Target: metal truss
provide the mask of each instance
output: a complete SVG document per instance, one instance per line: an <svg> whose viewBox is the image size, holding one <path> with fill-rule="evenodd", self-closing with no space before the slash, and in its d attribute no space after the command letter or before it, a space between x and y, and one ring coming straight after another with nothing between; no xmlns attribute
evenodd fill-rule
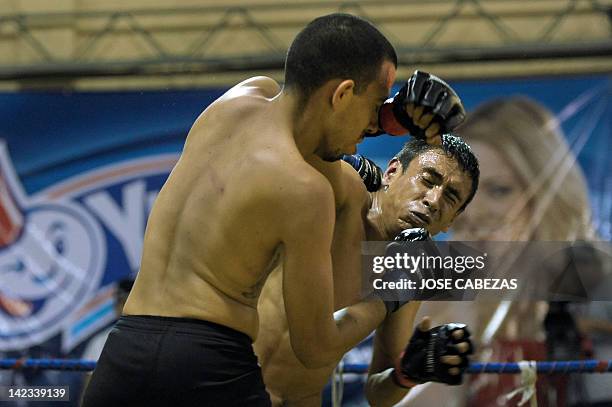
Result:
<svg viewBox="0 0 612 407"><path fill-rule="evenodd" d="M0 60L0 80L14 80L38 78L72 78L101 76L164 75L282 69L285 52L294 35L315 16L335 11L349 12L369 19L385 33L396 47L401 61L409 61L413 64L603 57L612 57L611 23L612 0L428 0L302 1L283 4L277 2L250 4L246 6L211 6L180 8L155 8L120 11L93 11L0 15L0 49L16 49L14 57L8 51ZM65 42L54 39L53 33L63 35Z"/></svg>

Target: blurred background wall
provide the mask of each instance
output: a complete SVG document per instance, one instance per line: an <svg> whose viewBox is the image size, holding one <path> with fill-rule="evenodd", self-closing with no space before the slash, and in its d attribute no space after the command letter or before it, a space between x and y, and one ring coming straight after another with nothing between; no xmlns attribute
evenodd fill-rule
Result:
<svg viewBox="0 0 612 407"><path fill-rule="evenodd" d="M214 85L228 85L253 72L268 74L280 79L284 52L298 30L314 17L334 11L350 12L370 19L387 34L399 51L402 65L398 79L405 79L416 65L450 79L518 75L608 72L611 64L610 23L610 0L431 0L299 1L244 0L240 1L186 0L179 1L135 0L98 2L91 0L0 0L0 81L3 87L21 88L62 87L77 89L163 87Z"/></svg>
<svg viewBox="0 0 612 407"><path fill-rule="evenodd" d="M516 134L502 138L528 140L546 131L555 144L544 165L534 165L530 178L541 180L536 188L511 161L521 162L521 156L508 159L508 171L515 174L520 195L548 196L527 219L553 212L559 202L571 201L573 191L579 191L591 238L608 242L612 239L612 0L436 0L290 1L254 0L229 1L85 0L0 0L0 357L80 357L97 353L91 347L115 320L119 282L133 278L138 269L146 218L157 193L176 161L190 126L203 109L234 84L253 75L268 75L281 81L284 53L296 33L314 17L336 11L358 14L378 25L396 47L401 61L395 90L418 68L447 79L461 96L469 113L498 99L534 107L508 113L485 144L503 148L499 132L511 127ZM70 373L0 371L0 384L70 384L77 394L84 376ZM358 150L383 166L400 149L406 137L367 139ZM347 377L347 405L362 405L359 378ZM536 327L520 339L544 346L542 321L532 318ZM347 356L349 362L368 362L368 344ZM500 189L481 188L480 196L499 202L505 199ZM587 235L552 233L547 239L570 240ZM610 305L597 314L598 321L612 321ZM571 220L564 215L546 219L548 225ZM580 185L570 190L563 174L574 174L571 179ZM531 226L536 238L541 226L534 221ZM527 307L523 312L532 317L535 308ZM533 120L536 111L545 121ZM475 131L474 141L483 141Z"/></svg>

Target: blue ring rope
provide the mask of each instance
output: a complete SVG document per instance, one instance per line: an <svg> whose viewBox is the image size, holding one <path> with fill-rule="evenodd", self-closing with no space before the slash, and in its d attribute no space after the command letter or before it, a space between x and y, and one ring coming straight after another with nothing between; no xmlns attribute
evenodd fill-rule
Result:
<svg viewBox="0 0 612 407"><path fill-rule="evenodd" d="M574 361L536 361L536 367L537 373L544 374L563 373L561 374L572 373L597 373L612 372L612 360L576 360ZM501 363L499 362L492 362L488 363L472 362L467 368L466 373L473 374L487 373L490 374L519 374L521 371L518 363L514 362ZM368 365L364 364L344 364L343 369L343 373L356 373L361 374L367 372Z"/></svg>
<svg viewBox="0 0 612 407"><path fill-rule="evenodd" d="M12 370L21 369L34 369L49 370L72 371L93 371L96 365L96 361L75 359L0 359L0 369L8 369ZM564 374L569 373L597 373L612 372L612 360L577 360L573 361L540 361L536 362L536 369L538 373L545 374L560 373ZM497 362L485 363L473 362L467 369L467 373L472 374L486 373L495 374L516 374L520 373L519 363L513 362L501 363ZM343 373L350 373L363 374L367 372L368 364L343 364Z"/></svg>

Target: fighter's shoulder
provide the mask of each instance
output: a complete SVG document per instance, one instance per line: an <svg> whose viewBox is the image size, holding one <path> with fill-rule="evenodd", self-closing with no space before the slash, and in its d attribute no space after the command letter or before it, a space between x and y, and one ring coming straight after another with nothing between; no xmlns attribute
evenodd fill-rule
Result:
<svg viewBox="0 0 612 407"><path fill-rule="evenodd" d="M205 109L196 122L197 124L213 118L216 122L231 123L235 123L247 120L255 114L261 113L261 107L266 106L273 97L280 92L280 87L278 83L272 79L267 77L260 76L248 79L236 85L228 90Z"/></svg>
<svg viewBox="0 0 612 407"><path fill-rule="evenodd" d="M274 79L263 76L257 76L245 80L237 84L226 92L220 99L222 101L232 99L239 96L251 96L267 98L271 98L277 95L281 89L280 85Z"/></svg>
<svg viewBox="0 0 612 407"><path fill-rule="evenodd" d="M368 193L363 181L355 169L348 163L344 161L341 161L341 177L342 181L346 187L345 189L346 193L345 200L348 203L358 203L367 200Z"/></svg>
<svg viewBox="0 0 612 407"><path fill-rule="evenodd" d="M334 192L331 185L326 177L306 163L301 156L292 158L285 158L267 162L265 171L268 173L270 180L260 191L270 199L278 200L290 206L292 211L307 211L313 208L320 208L330 205L333 209L334 196Z"/></svg>
<svg viewBox="0 0 612 407"><path fill-rule="evenodd" d="M353 167L353 166L348 163L344 161L341 161L341 174L343 182L352 187L359 189L367 190L361 178L358 173Z"/></svg>
<svg viewBox="0 0 612 407"><path fill-rule="evenodd" d="M297 197L304 196L309 196L313 193L323 196L333 197L333 190L331 185L325 176L309 165L303 159L293 161L289 164L284 165L281 178L284 185L291 188L286 192Z"/></svg>

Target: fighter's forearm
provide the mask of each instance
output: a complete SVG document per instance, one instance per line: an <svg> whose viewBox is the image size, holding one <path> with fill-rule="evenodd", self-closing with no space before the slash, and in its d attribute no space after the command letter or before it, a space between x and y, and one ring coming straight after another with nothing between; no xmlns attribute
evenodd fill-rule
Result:
<svg viewBox="0 0 612 407"><path fill-rule="evenodd" d="M386 316L386 308L383 302L379 300L363 301L345 308L334 313L331 325L313 332L312 340L297 340L291 336L291 345L296 356L305 367L313 369L336 365L346 353L357 345L377 327Z"/></svg>
<svg viewBox="0 0 612 407"><path fill-rule="evenodd" d="M392 377L393 372L393 368L391 368L378 373L369 375L367 381L365 389L367 399L370 405L376 407L392 406L402 400L408 392L409 390L395 384Z"/></svg>
<svg viewBox="0 0 612 407"><path fill-rule="evenodd" d="M340 346L336 348L335 360L339 361L345 353L356 346L374 330L384 319L386 315L386 309L382 301L378 300L363 301L342 309L334 313L334 317L338 331L338 335L340 338Z"/></svg>

